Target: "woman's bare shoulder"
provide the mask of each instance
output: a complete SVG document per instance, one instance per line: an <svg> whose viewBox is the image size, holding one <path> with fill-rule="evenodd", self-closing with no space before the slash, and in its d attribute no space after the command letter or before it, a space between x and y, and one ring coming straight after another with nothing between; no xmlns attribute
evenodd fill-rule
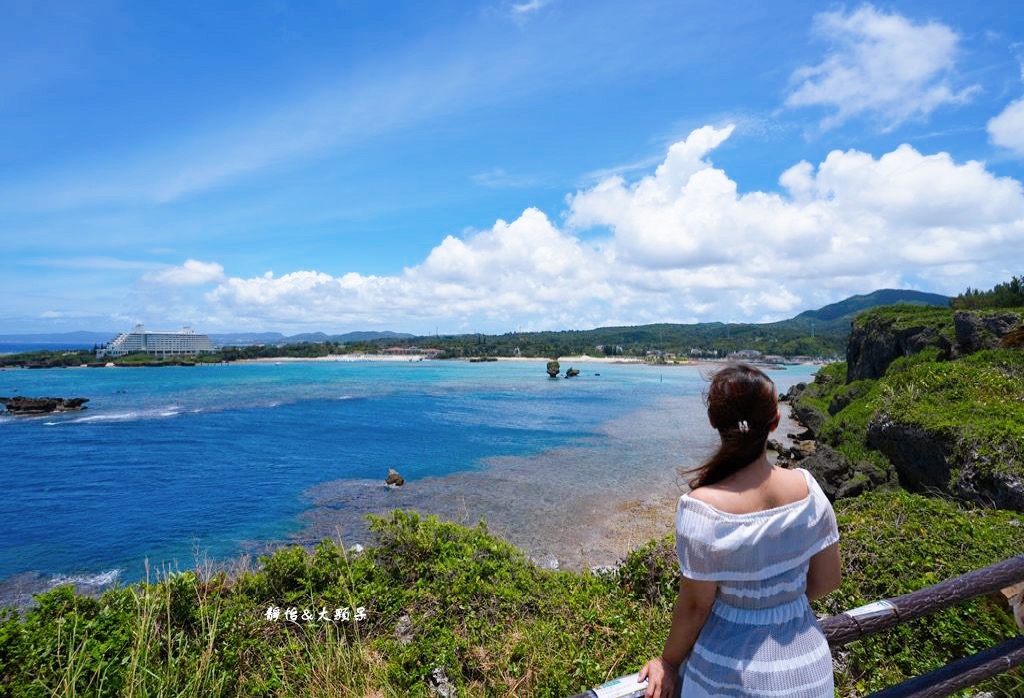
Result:
<svg viewBox="0 0 1024 698"><path fill-rule="evenodd" d="M706 485L690 491L687 496L691 498L716 507L728 502L729 495L734 493L717 485Z"/></svg>
<svg viewBox="0 0 1024 698"><path fill-rule="evenodd" d="M746 486L738 479L728 479L720 483L701 487L690 492L688 496L727 513L742 514L766 510L796 502L807 498L810 493L807 479L802 471L775 467L767 480L755 486Z"/></svg>
<svg viewBox="0 0 1024 698"><path fill-rule="evenodd" d="M777 497L790 501L798 501L807 497L810 493L808 480L804 470L775 467L772 472Z"/></svg>

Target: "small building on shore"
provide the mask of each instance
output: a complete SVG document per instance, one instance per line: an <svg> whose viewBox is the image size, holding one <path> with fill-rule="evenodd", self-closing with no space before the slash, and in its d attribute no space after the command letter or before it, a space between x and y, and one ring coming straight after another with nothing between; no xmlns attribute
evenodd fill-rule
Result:
<svg viewBox="0 0 1024 698"><path fill-rule="evenodd" d="M123 356L135 353L146 353L160 357L196 355L215 351L211 341L207 335L194 332L191 328L186 327L174 332L149 331L141 324L136 326L129 332L121 333L110 342L96 351L97 358Z"/></svg>

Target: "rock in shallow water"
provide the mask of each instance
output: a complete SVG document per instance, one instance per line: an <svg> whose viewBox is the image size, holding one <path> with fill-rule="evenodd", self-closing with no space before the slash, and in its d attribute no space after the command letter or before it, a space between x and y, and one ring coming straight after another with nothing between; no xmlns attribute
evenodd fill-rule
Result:
<svg viewBox="0 0 1024 698"><path fill-rule="evenodd" d="M46 397L34 398L18 396L14 397L0 397L0 404L4 405L9 413L26 415L47 414L55 412L72 411L85 409L84 404L90 400L82 397L74 398Z"/></svg>

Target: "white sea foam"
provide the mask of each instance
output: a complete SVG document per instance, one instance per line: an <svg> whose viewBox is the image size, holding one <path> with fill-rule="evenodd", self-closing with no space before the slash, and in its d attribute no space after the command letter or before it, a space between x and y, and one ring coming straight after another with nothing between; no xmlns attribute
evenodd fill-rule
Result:
<svg viewBox="0 0 1024 698"><path fill-rule="evenodd" d="M63 584L72 584L76 586L89 587L102 587L110 585L117 581L123 571L120 569L114 569L104 572L93 574L58 575L50 579L51 588Z"/></svg>
<svg viewBox="0 0 1024 698"><path fill-rule="evenodd" d="M163 407L144 410L135 410L102 414L94 414L75 418L63 423L72 424L99 422L120 422L153 419L164 419L179 416L181 407L177 405L169 405Z"/></svg>
<svg viewBox="0 0 1024 698"><path fill-rule="evenodd" d="M112 421L128 421L138 419L141 413L134 411L129 412L95 415L91 415L70 420L67 423L71 424L78 423L101 422Z"/></svg>

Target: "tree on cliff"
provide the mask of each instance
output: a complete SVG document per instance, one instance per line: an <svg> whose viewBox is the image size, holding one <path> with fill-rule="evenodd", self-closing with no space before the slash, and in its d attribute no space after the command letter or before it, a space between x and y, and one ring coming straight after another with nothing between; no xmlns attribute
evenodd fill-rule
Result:
<svg viewBox="0 0 1024 698"><path fill-rule="evenodd" d="M954 298L951 302L952 308L959 309L1001 308L1024 306L1024 276L1020 277L1015 276L1008 282L997 284L989 291L983 291L968 287L964 293Z"/></svg>

